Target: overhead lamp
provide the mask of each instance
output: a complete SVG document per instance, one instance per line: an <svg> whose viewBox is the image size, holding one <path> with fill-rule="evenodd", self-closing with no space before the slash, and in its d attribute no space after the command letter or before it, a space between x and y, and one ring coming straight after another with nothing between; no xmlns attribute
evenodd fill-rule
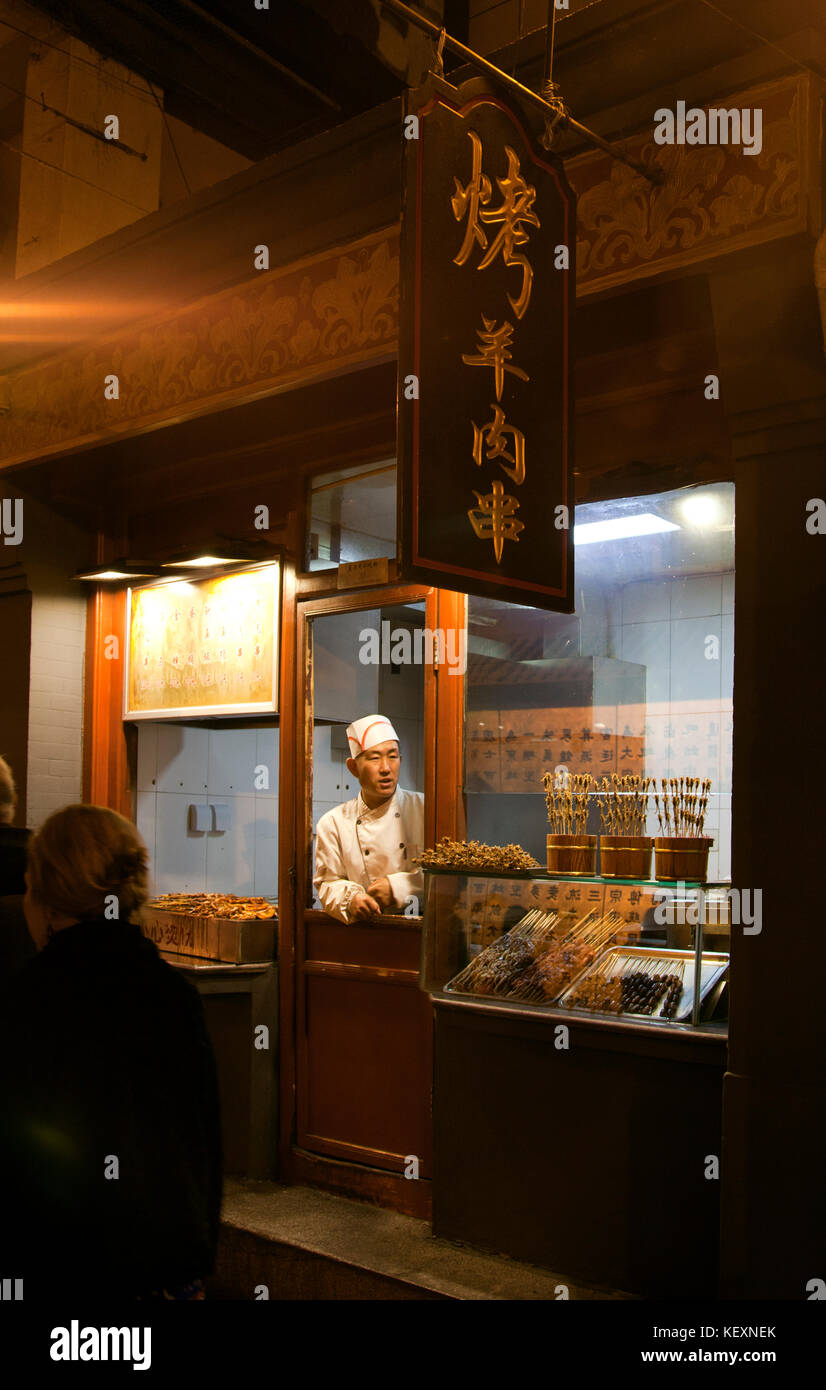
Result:
<svg viewBox="0 0 826 1390"><path fill-rule="evenodd" d="M680 530L679 526L651 513L641 513L574 525L574 545L583 545L618 540Z"/></svg>
<svg viewBox="0 0 826 1390"><path fill-rule="evenodd" d="M162 569L201 569L214 568L228 565L258 562L266 558L265 547L252 545L248 542L227 540L225 544L221 538L213 536L206 544L200 547L188 547L181 550L162 563Z"/></svg>
<svg viewBox="0 0 826 1390"><path fill-rule="evenodd" d="M108 564L102 564L93 568L80 571L71 576L72 580L91 582L108 582L129 581L142 578L150 579L159 577L161 573L160 567L147 564L139 564L118 559Z"/></svg>
<svg viewBox="0 0 826 1390"><path fill-rule="evenodd" d="M242 562L242 557L222 557L206 554L189 559L170 562L163 562L162 568L206 568L229 564Z"/></svg>

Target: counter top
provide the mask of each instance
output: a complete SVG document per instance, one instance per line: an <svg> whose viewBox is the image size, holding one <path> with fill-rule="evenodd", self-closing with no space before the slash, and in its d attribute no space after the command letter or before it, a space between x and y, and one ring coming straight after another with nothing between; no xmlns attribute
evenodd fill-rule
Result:
<svg viewBox="0 0 826 1390"><path fill-rule="evenodd" d="M270 959L259 962L250 962L241 964L207 959L166 951L160 951L161 958L170 964L181 970L201 974L230 973L234 975L241 974L254 974L263 972L277 962Z"/></svg>

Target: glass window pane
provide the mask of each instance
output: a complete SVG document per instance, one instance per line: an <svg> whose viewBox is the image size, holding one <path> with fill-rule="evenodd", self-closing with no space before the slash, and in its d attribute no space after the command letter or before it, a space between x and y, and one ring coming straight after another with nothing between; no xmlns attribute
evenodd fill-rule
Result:
<svg viewBox="0 0 826 1390"><path fill-rule="evenodd" d="M364 466L323 474L312 479L309 509L308 548L307 564L310 570L330 568L340 563L396 555L396 462L391 459Z"/></svg>
<svg viewBox="0 0 826 1390"><path fill-rule="evenodd" d="M734 585L734 486L722 483L642 497L581 505L575 510L576 612L570 616L473 597L469 599L466 747L467 837L493 843L520 842L544 867L547 824L541 775L559 768L601 777L633 772L657 778L711 778L712 785L704 829L714 840L707 873L710 881L730 879ZM599 833L599 817L592 797L587 832ZM652 803L646 833L661 834Z"/></svg>
<svg viewBox="0 0 826 1390"><path fill-rule="evenodd" d="M349 751L346 735L347 725L375 713L389 720L398 736L401 759L397 786L417 794L424 790L424 667L417 658L416 631L425 627L425 603L421 601L316 617L311 622L313 661L313 770L312 803L313 877L315 873L316 828L322 815L359 796L359 779L346 767ZM308 884L308 901L315 907L322 906ZM407 867L400 853L396 872L403 872Z"/></svg>

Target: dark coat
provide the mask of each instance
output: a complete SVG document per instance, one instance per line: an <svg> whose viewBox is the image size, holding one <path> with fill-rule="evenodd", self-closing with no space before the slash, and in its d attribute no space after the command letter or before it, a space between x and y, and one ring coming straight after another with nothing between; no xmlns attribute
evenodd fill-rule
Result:
<svg viewBox="0 0 826 1390"><path fill-rule="evenodd" d="M37 953L28 931L22 905L25 888L25 877L28 831L17 827L0 826L0 993L7 983Z"/></svg>
<svg viewBox="0 0 826 1390"><path fill-rule="evenodd" d="M166 962L136 924L88 920L56 933L43 951L20 972L0 1007L0 1075L3 1090L0 1117L0 1172L2 1176L4 1276L28 1279L23 1297L62 1295L66 1289L118 1297L160 1287L169 1288L209 1274L214 1266L221 1201L221 1152L219 1102L214 1059L197 990Z"/></svg>
<svg viewBox="0 0 826 1390"><path fill-rule="evenodd" d="M25 894L25 876L27 852L27 845L30 834L28 829L12 826L0 825L0 896Z"/></svg>

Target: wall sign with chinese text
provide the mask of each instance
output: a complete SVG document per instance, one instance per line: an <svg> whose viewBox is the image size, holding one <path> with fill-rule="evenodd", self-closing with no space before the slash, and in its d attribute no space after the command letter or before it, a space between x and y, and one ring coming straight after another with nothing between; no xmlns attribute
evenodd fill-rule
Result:
<svg viewBox="0 0 826 1390"><path fill-rule="evenodd" d="M399 525L403 577L565 612L573 611L573 430L569 339L575 291L575 199L558 162L539 145L533 117L512 109L486 80L477 79L457 89L433 77L424 88L409 94L405 127L405 181L401 252L401 315L399 373Z"/></svg>
<svg viewBox="0 0 826 1390"><path fill-rule="evenodd" d="M144 586L129 591L127 614L127 658L124 688L124 719L264 713L278 711L278 642L280 566L274 563L208 578Z"/></svg>

